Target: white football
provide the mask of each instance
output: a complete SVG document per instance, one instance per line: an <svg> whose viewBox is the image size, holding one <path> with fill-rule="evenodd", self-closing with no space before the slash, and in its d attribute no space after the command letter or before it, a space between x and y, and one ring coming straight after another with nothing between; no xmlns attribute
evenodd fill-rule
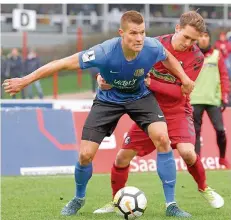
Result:
<svg viewBox="0 0 231 220"><path fill-rule="evenodd" d="M129 186L128 186L119 190L116 194L114 198L113 202L115 206L116 212L120 215L124 217L124 219L133 219L142 216L147 206L147 200L145 195L144 192L135 187Z"/></svg>

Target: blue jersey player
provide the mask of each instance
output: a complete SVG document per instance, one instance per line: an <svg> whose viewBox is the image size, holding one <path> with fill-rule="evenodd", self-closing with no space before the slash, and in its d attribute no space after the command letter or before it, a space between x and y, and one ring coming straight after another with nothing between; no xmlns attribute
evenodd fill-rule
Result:
<svg viewBox="0 0 231 220"><path fill-rule="evenodd" d="M141 14L135 11L129 11L124 13L122 17L119 31L120 37L106 41L87 50L62 59L51 62L28 75L22 78L16 78L5 80L3 84L5 91L11 95L14 95L26 86L35 81L50 75L64 69L74 69L79 68L83 69L93 67L99 68L101 74L108 84L114 85L112 89L105 91L98 89L97 94L90 112L83 128L79 156L75 169L76 194L61 211L61 215L74 215L85 203L86 186L92 175L92 161L104 137L111 135L115 128L120 117L124 114L128 114L139 126L143 130L147 133L153 142L157 149L157 166L159 176L163 184L165 195L169 203L174 201L176 174L176 169L168 135L164 116L155 98L145 86L144 80L151 67L157 62L162 61L165 66L177 77L181 80L183 93L190 93L194 86L193 82L188 78L178 61L167 51L163 47L158 41L153 38L145 37L145 27L144 20ZM187 213L178 208L178 212Z"/></svg>

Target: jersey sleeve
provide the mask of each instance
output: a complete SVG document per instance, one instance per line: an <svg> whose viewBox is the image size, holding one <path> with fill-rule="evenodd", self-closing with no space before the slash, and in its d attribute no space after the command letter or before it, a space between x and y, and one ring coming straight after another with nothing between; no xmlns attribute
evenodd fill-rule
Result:
<svg viewBox="0 0 231 220"><path fill-rule="evenodd" d="M175 99L179 99L183 97L181 87L178 85L169 83L161 82L152 78L151 81L149 88L152 92L156 92L161 94L166 95Z"/></svg>
<svg viewBox="0 0 231 220"><path fill-rule="evenodd" d="M163 61L167 59L167 56L166 51L164 47L160 41L156 39L153 39L156 41L157 47L157 53L158 51L156 62Z"/></svg>
<svg viewBox="0 0 231 220"><path fill-rule="evenodd" d="M99 44L87 50L83 51L78 54L79 58L79 62L80 66L81 69L85 69L93 67L99 67L97 68L103 67L106 63L106 56L102 46Z"/></svg>

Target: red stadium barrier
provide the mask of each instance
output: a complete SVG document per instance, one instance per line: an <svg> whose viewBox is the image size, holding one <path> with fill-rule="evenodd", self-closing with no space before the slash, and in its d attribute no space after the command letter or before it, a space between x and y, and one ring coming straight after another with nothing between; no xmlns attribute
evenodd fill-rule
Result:
<svg viewBox="0 0 231 220"><path fill-rule="evenodd" d="M98 151L94 160L94 173L109 173L117 152L122 144L124 136L129 129L132 122L130 118L126 115L121 118L115 131L111 137L105 139L101 145L99 151ZM216 144L216 138L215 133L209 120L205 113L203 120L202 133L203 142L202 151L202 162L205 168L210 170L217 169L222 169L218 162L218 148ZM134 172L156 171L156 152L155 152L143 158L137 157L132 161L131 166L131 171ZM74 116L76 131L76 135L79 140L81 137L81 133L83 125L88 114L88 112L75 112ZM231 154L230 140L231 134L231 124L227 122L230 121L231 115L231 109L227 109L224 113L224 119L225 125L227 132L228 143L227 144L227 156ZM174 151L177 170L186 170L186 167L182 159L178 155L177 151ZM231 164L231 158L229 157L229 161Z"/></svg>

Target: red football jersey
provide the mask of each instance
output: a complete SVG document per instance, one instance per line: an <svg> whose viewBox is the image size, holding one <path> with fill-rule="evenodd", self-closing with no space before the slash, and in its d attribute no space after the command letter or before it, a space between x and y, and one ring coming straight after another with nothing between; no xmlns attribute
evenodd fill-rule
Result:
<svg viewBox="0 0 231 220"><path fill-rule="evenodd" d="M162 110L166 118L174 118L178 115L187 114L192 114L192 108L190 104L189 96L183 96L180 85L180 80L170 73L170 72L161 62L157 62L150 71L151 80L151 84L149 88L153 91ZM175 51L172 46L171 42L173 34L168 35L164 35L157 38L163 45L181 64L186 74L194 81L195 81L203 65L204 60L204 56L196 44L192 46L185 51Z"/></svg>

